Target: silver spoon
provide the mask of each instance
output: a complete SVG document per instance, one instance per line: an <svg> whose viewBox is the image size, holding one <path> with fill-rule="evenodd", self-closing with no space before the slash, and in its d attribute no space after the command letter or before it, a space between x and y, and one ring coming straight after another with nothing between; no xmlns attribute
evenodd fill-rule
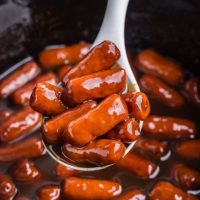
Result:
<svg viewBox="0 0 200 200"><path fill-rule="evenodd" d="M98 44L105 40L109 40L115 43L120 50L121 54L121 56L118 62L126 71L127 75L127 86L125 92L130 91L132 91L139 92L140 90L127 58L125 46L124 35L124 29L126 13L129 0L108 0L107 6L104 18L99 32L92 46L93 47ZM43 139L44 146L45 146L48 153L55 161L65 166L76 170L83 171L95 171L107 168L108 167L114 165L112 164L100 166L79 166L82 164L77 165L77 163L73 163L73 161L68 160L64 157L63 157L55 151L51 145L48 145ZM133 142L128 144L124 156L132 149L135 143L135 141ZM139 121L140 130L142 127L143 122Z"/></svg>

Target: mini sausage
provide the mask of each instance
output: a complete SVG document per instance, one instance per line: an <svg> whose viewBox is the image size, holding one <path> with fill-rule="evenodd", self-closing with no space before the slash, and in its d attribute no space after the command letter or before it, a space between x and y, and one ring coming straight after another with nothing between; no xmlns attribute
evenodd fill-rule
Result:
<svg viewBox="0 0 200 200"><path fill-rule="evenodd" d="M34 163L27 159L20 159L22 160L18 160L10 169L10 173L13 179L20 182L25 183L29 182L33 182L41 178L41 173L38 168L34 165Z"/></svg>
<svg viewBox="0 0 200 200"><path fill-rule="evenodd" d="M14 111L8 108L7 108L0 110L0 124L4 122L3 121L7 119L9 117L14 113Z"/></svg>
<svg viewBox="0 0 200 200"><path fill-rule="evenodd" d="M83 101L93 99L103 98L112 94L122 92L126 86L126 74L124 69L120 68L115 68L117 69L106 70L77 78L76 78L69 80L67 84L62 93L62 101L67 105L71 105L83 102Z"/></svg>
<svg viewBox="0 0 200 200"><path fill-rule="evenodd" d="M165 181L160 181L156 183L152 189L149 194L149 199L152 200L179 200L177 199L186 200L198 200L197 198L191 195L190 195L184 191L177 187L173 185L169 182Z"/></svg>
<svg viewBox="0 0 200 200"><path fill-rule="evenodd" d="M12 93L19 88L24 85L31 80L37 76L40 72L41 71L37 64L33 61L29 61L19 68L7 76L2 80L0 82L0 99L2 98L6 98Z"/></svg>
<svg viewBox="0 0 200 200"><path fill-rule="evenodd" d="M19 106L29 105L30 97L37 83L44 82L46 82L54 85L58 84L58 79L55 74L49 72L47 73L42 75L38 77L29 83L23 86L17 90L11 95L11 99L13 103Z"/></svg>
<svg viewBox="0 0 200 200"><path fill-rule="evenodd" d="M45 185L39 188L36 193L37 199L38 200L61 200L60 190L59 186L51 184L52 185Z"/></svg>
<svg viewBox="0 0 200 200"><path fill-rule="evenodd" d="M34 89L30 99L30 104L33 109L45 115L56 115L61 113L67 110L67 106L66 108L60 99L62 90L62 89L58 87L48 83L42 82L44 83L38 83Z"/></svg>
<svg viewBox="0 0 200 200"><path fill-rule="evenodd" d="M141 120L143 120L149 115L150 111L150 103L147 96L144 93L140 92L129 92L131 93L126 93L122 95L122 96L126 102L126 105L127 103L129 113L135 118Z"/></svg>
<svg viewBox="0 0 200 200"><path fill-rule="evenodd" d="M58 68L56 72L60 80L62 80L66 73L67 73L71 70L73 66L71 65L62 65L62 66Z"/></svg>
<svg viewBox="0 0 200 200"><path fill-rule="evenodd" d="M185 99L176 91L167 85L162 81L156 77L149 75L144 75L140 78L139 82L142 89L147 93L151 95L156 99L166 105L173 108L178 108L182 107L185 103Z"/></svg>
<svg viewBox="0 0 200 200"><path fill-rule="evenodd" d="M116 200L146 200L146 196L143 191L142 191L138 189L133 189L129 191L124 194L123 194L119 197L116 198Z"/></svg>
<svg viewBox="0 0 200 200"><path fill-rule="evenodd" d="M196 140L189 140L180 142L176 144L175 148L175 152L186 159L200 159L200 139Z"/></svg>
<svg viewBox="0 0 200 200"><path fill-rule="evenodd" d="M62 64L67 64L76 63L84 57L84 56L88 51L89 46L87 43L83 42L76 44L59 48L50 49L46 49L39 54L39 60L43 68L54 68Z"/></svg>
<svg viewBox="0 0 200 200"><path fill-rule="evenodd" d="M130 142L134 141L139 138L140 134L140 130L138 122L133 118L129 118L131 119L127 119L116 126L110 131L109 131L107 135L106 135L108 138L115 139L119 140L123 142Z"/></svg>
<svg viewBox="0 0 200 200"><path fill-rule="evenodd" d="M8 162L17 160L25 157L28 158L36 158L41 156L45 154L46 152L41 140L42 139L40 139L36 137L32 137L25 140L21 141L17 143L11 144L8 146L4 146L0 147L0 162Z"/></svg>
<svg viewBox="0 0 200 200"><path fill-rule="evenodd" d="M96 138L104 134L110 130L116 125L120 122L124 120L128 117L128 110L126 104L120 95L116 94L113 94L102 101L98 106L91 110L87 113L70 122L66 127L63 133L63 139L68 143L70 143L76 146L83 146L85 145Z"/></svg>
<svg viewBox="0 0 200 200"><path fill-rule="evenodd" d="M169 157L165 158L169 151L169 147L167 142L165 141L159 141L154 139L144 138L140 138L140 140L139 138L134 146L134 150L135 149L139 152L144 155L146 155L156 160L164 160L168 158Z"/></svg>
<svg viewBox="0 0 200 200"><path fill-rule="evenodd" d="M182 67L177 64L174 62L168 59L157 52L153 50L149 49L147 49L140 52L137 57L136 65L139 70L148 74L154 75L160 78L166 82L172 85L176 85L180 83L183 80L184 74Z"/></svg>
<svg viewBox="0 0 200 200"><path fill-rule="evenodd" d="M108 200L113 198L117 196L121 193L122 190L121 185L113 181L100 180L96 179L77 178L73 177L70 177L65 179L62 188L62 190L64 198L68 199L72 199L93 200L100 200L98 199L104 200Z"/></svg>
<svg viewBox="0 0 200 200"><path fill-rule="evenodd" d="M163 138L161 137L172 139L180 138L181 139L190 138L194 138L197 132L197 128L195 123L191 121L186 119L173 117L159 116L149 116L144 122L143 126L143 130L144 134L159 137Z"/></svg>
<svg viewBox="0 0 200 200"><path fill-rule="evenodd" d="M13 199L17 192L17 189L15 185L11 179L7 176L3 174L0 174L0 196L1 200L8 200Z"/></svg>
<svg viewBox="0 0 200 200"><path fill-rule="evenodd" d="M19 138L19 137L24 136L36 130L41 126L42 122L42 115L39 113L33 110L31 107L28 106L20 110L11 116L6 120L4 122L0 127L0 142L9 142Z"/></svg>
<svg viewBox="0 0 200 200"><path fill-rule="evenodd" d="M157 176L159 171L159 167L157 166L152 162L141 157L141 156L134 154L136 153L130 152L127 155L116 164L117 166L118 167L124 170L126 170L130 172L139 177L144 178L155 178L155 176Z"/></svg>
<svg viewBox="0 0 200 200"><path fill-rule="evenodd" d="M103 41L103 42L97 45L92 49L91 49L85 57L76 65L65 75L63 79L63 83L66 85L69 80L69 79L76 78L81 76L91 74L100 71L108 69L112 67L120 57L120 52L118 48L117 48L115 44L109 41Z"/></svg>
<svg viewBox="0 0 200 200"><path fill-rule="evenodd" d="M192 169L182 164L176 164L172 169L171 177L176 181L179 185L187 190L196 190L200 189L200 174L199 172Z"/></svg>
<svg viewBox="0 0 200 200"><path fill-rule="evenodd" d="M96 107L97 103L94 101L88 101L77 107L69 110L59 115L58 115L51 119L46 121L43 125L42 128L42 133L44 137L45 141L46 141L50 144L57 144L62 142L62 134L68 123L86 113L95 107Z"/></svg>
<svg viewBox="0 0 200 200"><path fill-rule="evenodd" d="M98 139L100 140L95 140L85 146L80 148L67 144L63 145L62 152L63 150L64 155L74 161L79 162L86 162L98 164L112 164L117 162L124 156L125 150L126 149L123 143L120 142L115 140L105 139Z"/></svg>

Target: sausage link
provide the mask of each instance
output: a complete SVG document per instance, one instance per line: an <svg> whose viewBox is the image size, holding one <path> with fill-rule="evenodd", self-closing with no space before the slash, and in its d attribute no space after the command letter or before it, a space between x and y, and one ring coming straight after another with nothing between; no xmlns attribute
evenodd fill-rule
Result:
<svg viewBox="0 0 200 200"><path fill-rule="evenodd" d="M125 150L126 149L123 143L120 142L115 140L105 139L101 139L93 141L85 146L80 148L67 144L63 145L62 150L65 156L76 162L86 162L98 164L112 164L117 162L124 156Z"/></svg>
<svg viewBox="0 0 200 200"><path fill-rule="evenodd" d="M129 113L132 114L133 117L140 120L143 120L149 115L150 111L150 103L147 96L144 93L140 92L133 92L129 93L126 93L122 95L122 96L126 102L126 103L128 107Z"/></svg>
<svg viewBox="0 0 200 200"><path fill-rule="evenodd" d="M0 174L0 199L3 200L9 200L13 199L17 192L17 189L15 185L11 179L7 176L3 174Z"/></svg>
<svg viewBox="0 0 200 200"><path fill-rule="evenodd" d="M73 66L71 65L63 65L57 69L56 72L60 80L62 80L66 73L67 73L71 70Z"/></svg>
<svg viewBox="0 0 200 200"><path fill-rule="evenodd" d="M67 84L62 93L62 101L67 105L71 105L83 102L83 101L93 99L103 98L112 94L122 92L123 90L126 86L126 77L125 70L121 68L115 68L117 69L106 70L88 75L77 78L76 78L69 80Z"/></svg>
<svg viewBox="0 0 200 200"><path fill-rule="evenodd" d="M122 122L116 126L110 131L108 132L107 137L111 139L115 139L119 140L123 142L130 142L134 141L139 138L140 134L140 130L138 122L133 118L131 118Z"/></svg>
<svg viewBox="0 0 200 200"><path fill-rule="evenodd" d="M144 50L138 54L136 64L137 68L143 72L153 75L154 75L160 78L166 82L172 85L176 85L180 83L183 79L184 74L183 69L179 65L163 56L157 52L153 50L150 49Z"/></svg>
<svg viewBox="0 0 200 200"><path fill-rule="evenodd" d="M157 166L152 162L141 157L141 156L134 154L136 153L130 152L124 157L119 161L116 165L120 168L124 170L126 170L130 172L139 177L144 178L153 178L158 174L159 170L158 166Z"/></svg>
<svg viewBox="0 0 200 200"><path fill-rule="evenodd" d="M152 189L149 194L149 199L152 200L179 200L177 199L186 200L198 200L197 198L191 195L190 195L179 188L166 181L160 181L156 183Z"/></svg>
<svg viewBox="0 0 200 200"><path fill-rule="evenodd" d="M58 79L55 74L49 72L47 73L42 75L38 77L34 80L27 84L23 86L17 90L11 95L11 99L13 103L19 106L29 105L30 97L37 83L44 82L46 82L54 85L58 84Z"/></svg>
<svg viewBox="0 0 200 200"><path fill-rule="evenodd" d="M40 72L41 71L37 64L33 61L29 61L21 67L10 74L0 81L0 99L2 98L6 98L12 93L19 88L24 85L31 80L37 76Z"/></svg>
<svg viewBox="0 0 200 200"><path fill-rule="evenodd" d="M121 193L122 190L121 185L115 182L111 181L92 179L80 178L70 177L65 179L63 185L62 189L64 198L69 199L76 200L74 199L89 200L97 200L102 199L100 200L105 200L113 198L117 196Z"/></svg>
<svg viewBox="0 0 200 200"><path fill-rule="evenodd" d="M132 190L131 190L127 192L126 193L121 195L121 196L116 198L116 200L146 200L146 196L143 191L142 191L138 189L134 189Z"/></svg>
<svg viewBox="0 0 200 200"><path fill-rule="evenodd" d="M55 170L54 170L57 177L60 177L58 178L62 179L72 176L81 174L80 173L80 171L76 170L73 169L65 166L59 163L56 163L55 168Z"/></svg>
<svg viewBox="0 0 200 200"><path fill-rule="evenodd" d="M175 148L175 152L186 159L200 159L200 139L196 140L189 140L180 142L176 144Z"/></svg>
<svg viewBox="0 0 200 200"><path fill-rule="evenodd" d="M27 159L22 159L18 161L10 168L10 173L13 179L20 182L25 183L29 182L33 182L40 179L42 175L38 168L34 165L34 163Z"/></svg>
<svg viewBox="0 0 200 200"><path fill-rule="evenodd" d="M45 185L39 188L36 193L37 199L38 200L61 200L60 190L59 186L51 184L52 185Z"/></svg>
<svg viewBox="0 0 200 200"><path fill-rule="evenodd" d="M139 138L134 146L134 150L135 149L141 153L141 154L146 155L154 159L159 160L163 160L168 153L169 152L169 148L168 143L164 141L160 141L152 139L145 138L141 138L140 140Z"/></svg>
<svg viewBox="0 0 200 200"><path fill-rule="evenodd" d="M200 188L200 174L199 172L189 168L186 166L182 164L176 164L172 169L171 177L176 181L179 185L187 190L199 190Z"/></svg>
<svg viewBox="0 0 200 200"><path fill-rule="evenodd" d="M116 125L120 122L124 120L128 117L128 110L126 104L120 95L116 94L113 94L102 101L98 106L91 110L87 113L70 122L65 128L65 130L63 133L63 139L68 143L70 143L76 146L83 146L95 139L95 138L104 134L110 130Z"/></svg>
<svg viewBox="0 0 200 200"><path fill-rule="evenodd" d="M5 120L9 117L14 113L14 111L8 108L7 108L0 110L0 124L4 122L4 120Z"/></svg>
<svg viewBox="0 0 200 200"><path fill-rule="evenodd" d="M11 116L6 120L4 122L0 127L0 141L3 142L9 142L19 138L20 137L24 136L36 130L41 126L42 122L42 115L39 113L33 110L32 109L31 107L27 106L14 114Z"/></svg>
<svg viewBox="0 0 200 200"><path fill-rule="evenodd" d="M86 43L83 42L69 46L59 48L51 49L46 49L39 54L39 60L43 68L54 68L62 64L67 64L76 63L84 57L84 56L88 51L89 45Z"/></svg>
<svg viewBox="0 0 200 200"><path fill-rule="evenodd" d="M63 81L64 84L67 84L68 80L74 78L79 77L85 75L92 74L92 73L108 69L112 67L120 57L120 52L118 48L117 48L115 44L109 41L103 41L103 42L99 44L89 51L87 55L76 65L64 76Z"/></svg>
<svg viewBox="0 0 200 200"><path fill-rule="evenodd" d="M182 139L189 138L194 138L197 132L197 128L195 123L191 121L186 119L173 117L157 116L149 116L144 122L143 126L143 130L144 134L147 134L152 136L168 138L169 139L174 139L178 138Z"/></svg>
<svg viewBox="0 0 200 200"><path fill-rule="evenodd" d="M38 83L34 89L30 99L30 104L33 109L45 115L56 115L66 111L67 108L64 105L60 99L61 95L62 89L58 87L48 83L42 82L44 83Z"/></svg>
<svg viewBox="0 0 200 200"><path fill-rule="evenodd" d="M45 154L46 152L41 140L42 139L40 139L36 137L32 137L14 144L9 145L4 147L0 147L0 162L8 162L17 160L23 158L36 158L41 156Z"/></svg>
<svg viewBox="0 0 200 200"><path fill-rule="evenodd" d="M139 81L141 88L147 93L151 95L159 101L168 106L174 108L178 108L182 107L185 103L185 99L176 91L167 85L162 81L156 77L149 75L143 75L141 79Z"/></svg>
<svg viewBox="0 0 200 200"><path fill-rule="evenodd" d="M71 109L59 115L58 115L51 119L46 121L43 125L42 128L42 133L46 141L51 144L57 144L62 142L62 134L64 130L64 129L67 125L70 122L75 119L86 113L95 107L96 107L97 103L94 101L89 101L73 109Z"/></svg>

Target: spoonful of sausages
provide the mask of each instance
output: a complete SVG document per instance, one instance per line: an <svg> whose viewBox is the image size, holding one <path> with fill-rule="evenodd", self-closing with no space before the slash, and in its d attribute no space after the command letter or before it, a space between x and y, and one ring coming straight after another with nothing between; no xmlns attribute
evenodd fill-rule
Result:
<svg viewBox="0 0 200 200"><path fill-rule="evenodd" d="M30 102L33 109L45 115L42 130L42 139L48 153L53 159L62 164L73 169L81 171L94 171L106 168L116 163L126 155L131 150L140 134L142 126L142 122L148 115L150 111L149 101L145 94L140 92L139 88L128 61L125 48L124 39L124 26L127 7L129 0L108 0L107 8L101 28L90 50L85 57L65 74L59 87L48 83L38 83L32 94Z"/></svg>

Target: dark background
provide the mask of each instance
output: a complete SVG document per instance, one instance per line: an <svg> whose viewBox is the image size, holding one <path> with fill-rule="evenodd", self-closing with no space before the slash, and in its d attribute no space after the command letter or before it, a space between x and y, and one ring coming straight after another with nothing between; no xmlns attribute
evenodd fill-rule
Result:
<svg viewBox="0 0 200 200"><path fill-rule="evenodd" d="M17 61L29 55L34 55L46 45L50 44L67 43L71 43L83 40L91 42L93 41L100 27L105 9L106 5L106 0L27 0L0 0L0 72L7 68ZM126 23L126 42L127 46L131 47L134 53L141 49L148 47L154 48L178 61L185 67L199 74L200 62L200 0L130 0Z"/></svg>

